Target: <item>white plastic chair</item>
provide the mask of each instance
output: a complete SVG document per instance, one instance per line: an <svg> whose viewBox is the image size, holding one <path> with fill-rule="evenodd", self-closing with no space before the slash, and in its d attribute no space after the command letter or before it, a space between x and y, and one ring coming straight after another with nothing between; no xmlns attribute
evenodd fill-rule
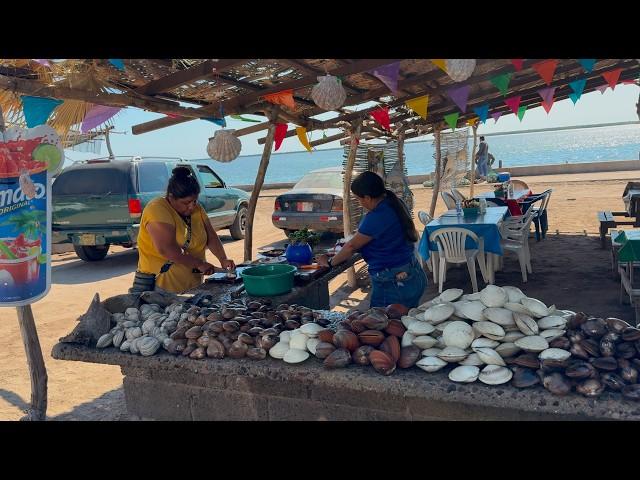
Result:
<svg viewBox="0 0 640 480"><path fill-rule="evenodd" d="M501 243L502 248L507 251L512 251L517 254L522 274L523 283L527 283L527 272L532 274L531 258L528 240L530 227L534 217L534 213L529 209L525 215L511 218L503 223L501 231L502 238Z"/></svg>
<svg viewBox="0 0 640 480"><path fill-rule="evenodd" d="M433 218L426 212L424 211L419 211L418 213L418 217L421 223L426 226Z"/></svg>
<svg viewBox="0 0 640 480"><path fill-rule="evenodd" d="M456 207L456 201L452 194L448 192L444 191L443 190L440 194L445 204L449 210L457 208Z"/></svg>
<svg viewBox="0 0 640 480"><path fill-rule="evenodd" d="M436 243L438 247L439 265L439 293L442 293L445 280L447 263L460 264L466 263L469 271L474 293L478 291L475 263L477 258L483 278L486 281L484 250L484 243L483 238L479 237L473 232L464 228L451 227L439 229L430 235L430 241ZM468 236L478 244L478 249L465 249L465 244Z"/></svg>
<svg viewBox="0 0 640 480"><path fill-rule="evenodd" d="M461 192L460 193L457 189L453 188L451 189L451 193L455 200L461 202L467 199L466 198Z"/></svg>

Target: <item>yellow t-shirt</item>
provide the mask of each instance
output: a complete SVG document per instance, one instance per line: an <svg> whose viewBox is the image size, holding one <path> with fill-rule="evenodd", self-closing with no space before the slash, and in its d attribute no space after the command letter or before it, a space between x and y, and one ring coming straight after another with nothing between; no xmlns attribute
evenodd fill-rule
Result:
<svg viewBox="0 0 640 480"><path fill-rule="evenodd" d="M137 240L139 253L138 271L145 273L158 275L156 281L156 285L165 290L175 293L180 293L199 285L202 281L202 274L192 273L192 268L184 265L173 263L168 271L159 275L161 267L168 261L159 254L146 227L151 222L165 223L174 226L176 230L176 242L181 249L186 239L187 227L185 222L182 218L171 206L165 198L159 197L149 202L144 209L141 217L140 228ZM197 208L191 216L191 240L187 252L192 256L199 259L205 260L205 252L207 244L207 235L203 219L208 219L205 211L199 203Z"/></svg>

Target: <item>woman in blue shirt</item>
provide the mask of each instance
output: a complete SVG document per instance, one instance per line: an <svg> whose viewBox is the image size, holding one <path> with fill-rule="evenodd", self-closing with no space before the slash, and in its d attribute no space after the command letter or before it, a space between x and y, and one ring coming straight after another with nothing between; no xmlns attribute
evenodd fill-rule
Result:
<svg viewBox="0 0 640 480"><path fill-rule="evenodd" d="M341 251L329 260L325 255L318 257L318 264L326 266L338 265L351 257L356 251L360 251L367 264L372 284L371 307L384 307L395 303L402 304L409 308L417 307L427 284L427 278L415 255L414 243L418 241L418 235L413 221L405 204L391 191L385 188L382 178L373 172L363 172L351 183L351 190L361 205L368 211L353 238L346 243Z"/></svg>

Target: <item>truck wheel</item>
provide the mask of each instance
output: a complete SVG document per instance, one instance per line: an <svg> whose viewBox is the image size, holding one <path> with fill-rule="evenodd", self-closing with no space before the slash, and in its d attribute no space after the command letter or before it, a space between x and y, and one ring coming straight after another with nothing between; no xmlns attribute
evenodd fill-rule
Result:
<svg viewBox="0 0 640 480"><path fill-rule="evenodd" d="M245 231L247 219L247 209L245 206L241 206L238 211L234 222L229 229L232 237L234 240L245 239Z"/></svg>
<svg viewBox="0 0 640 480"><path fill-rule="evenodd" d="M74 245L74 249L78 257L83 260L87 262L98 261L103 260L106 256L109 250L110 244L106 244L101 246L82 246Z"/></svg>

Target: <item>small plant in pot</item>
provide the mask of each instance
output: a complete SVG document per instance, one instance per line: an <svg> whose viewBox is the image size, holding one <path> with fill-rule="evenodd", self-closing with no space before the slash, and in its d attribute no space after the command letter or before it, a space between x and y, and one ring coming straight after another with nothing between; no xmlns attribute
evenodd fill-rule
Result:
<svg viewBox="0 0 640 480"><path fill-rule="evenodd" d="M305 228L293 232L288 235L290 242L291 242L287 248L285 254L288 262L301 264L305 265L310 264L313 257L313 247L319 243L320 238L318 234L305 227Z"/></svg>

